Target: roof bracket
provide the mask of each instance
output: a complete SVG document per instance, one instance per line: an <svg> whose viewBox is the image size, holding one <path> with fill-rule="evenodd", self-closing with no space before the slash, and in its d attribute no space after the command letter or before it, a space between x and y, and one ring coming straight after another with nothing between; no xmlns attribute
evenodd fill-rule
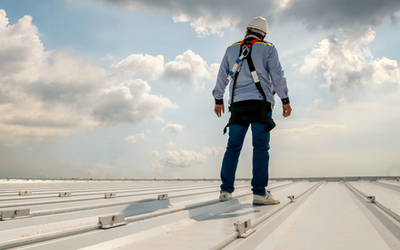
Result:
<svg viewBox="0 0 400 250"><path fill-rule="evenodd" d="M32 191L19 191L19 195L21 196L26 195L32 195Z"/></svg>
<svg viewBox="0 0 400 250"><path fill-rule="evenodd" d="M105 193L105 198L116 198L116 193L114 192L110 193Z"/></svg>
<svg viewBox="0 0 400 250"><path fill-rule="evenodd" d="M114 227L124 225L126 224L125 217L124 213L119 213L121 214L117 214L108 216L99 217L100 228L105 229Z"/></svg>
<svg viewBox="0 0 400 250"><path fill-rule="evenodd" d="M17 219L21 218L25 218L30 217L30 209L20 209L18 210L11 210L3 211L0 213L1 215L1 220L5 221L6 220Z"/></svg>
<svg viewBox="0 0 400 250"><path fill-rule="evenodd" d="M245 238L247 237L254 232L255 232L255 229L252 229L251 226L251 221L250 219L246 219L248 220L239 221L236 223L234 223L235 228L238 233L238 238Z"/></svg>
<svg viewBox="0 0 400 250"><path fill-rule="evenodd" d="M158 195L158 200L163 200L168 199L168 194L162 194Z"/></svg>
<svg viewBox="0 0 400 250"><path fill-rule="evenodd" d="M297 200L294 195L289 196L286 198L289 198L291 203L293 203L297 201Z"/></svg>
<svg viewBox="0 0 400 250"><path fill-rule="evenodd" d="M373 203L375 203L376 199L375 201L375 196L367 196L368 202Z"/></svg>
<svg viewBox="0 0 400 250"><path fill-rule="evenodd" d="M71 197L72 193L71 195L71 192L60 192L59 195L59 197Z"/></svg>

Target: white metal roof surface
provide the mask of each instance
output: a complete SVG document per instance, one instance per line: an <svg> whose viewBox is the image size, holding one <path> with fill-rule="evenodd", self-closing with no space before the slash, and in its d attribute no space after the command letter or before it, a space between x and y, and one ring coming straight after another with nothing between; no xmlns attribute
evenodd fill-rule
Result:
<svg viewBox="0 0 400 250"><path fill-rule="evenodd" d="M238 179L232 201L220 202L218 198L220 181L215 180L159 180L155 181L137 180L100 180L0 180L0 249L83 249L87 250L104 249L295 249L400 249L400 182L398 177L380 178L331 178L279 179L270 181L268 189L282 201L279 205L265 206L253 206L250 182Z"/></svg>

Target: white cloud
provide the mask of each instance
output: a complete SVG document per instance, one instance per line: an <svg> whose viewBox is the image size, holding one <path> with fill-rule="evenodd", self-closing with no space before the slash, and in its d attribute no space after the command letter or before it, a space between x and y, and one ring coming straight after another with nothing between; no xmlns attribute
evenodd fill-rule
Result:
<svg viewBox="0 0 400 250"><path fill-rule="evenodd" d="M133 54L119 62L115 65L116 70L115 74L123 74L126 78L130 78L136 73L143 73L149 75L153 79L157 78L158 75L163 71L164 67L164 58L161 54L156 56L137 54Z"/></svg>
<svg viewBox="0 0 400 250"><path fill-rule="evenodd" d="M211 64L209 68L209 71L212 77L212 78L216 78L217 77L220 66L220 64L216 63L215 64Z"/></svg>
<svg viewBox="0 0 400 250"><path fill-rule="evenodd" d="M153 80L163 79L173 81L177 81L181 84L189 84L196 90L200 90L199 81L201 79L206 79L210 80L214 79L217 74L219 68L219 64L213 64L209 67L206 61L200 56L189 50L188 50L180 55L176 56L175 60L167 62L164 67L164 57L160 55L155 56L136 54L131 55L116 64L116 71L112 74L110 78L115 80L128 79L132 77L136 73L142 73L148 75Z"/></svg>
<svg viewBox="0 0 400 250"><path fill-rule="evenodd" d="M150 89L151 89L147 82L139 79L135 80L129 80L122 83L117 86L112 86L102 90L93 108L93 114L95 118L105 124L113 124L123 122L136 122L141 121L149 117L154 117L164 109L167 108L174 108L178 107L168 99L163 97L149 94Z"/></svg>
<svg viewBox="0 0 400 250"><path fill-rule="evenodd" d="M198 80L203 78L212 79L212 73L210 73L209 68L207 64L201 57L190 50L186 50L183 54L176 57L174 61L169 62L165 65L165 69L163 75L164 79L172 80L174 79L178 80L183 84L190 84L194 88L199 89ZM210 69L214 74L215 68L215 64Z"/></svg>
<svg viewBox="0 0 400 250"><path fill-rule="evenodd" d="M384 57L380 59L376 59L372 56L371 52L367 46L375 37L375 32L370 26L363 35L356 37L350 36L346 33L342 33L346 40L340 41L334 37L321 41L318 46L313 49L310 55L306 57L302 66L300 72L305 73L314 73L321 74L326 80L325 87L328 87L330 91L344 93L351 89L356 89L367 85L376 84L389 84L400 85L400 72L397 62Z"/></svg>
<svg viewBox="0 0 400 250"><path fill-rule="evenodd" d="M155 159L151 166L160 169L168 166L177 167L189 167L204 163L206 161L206 157L203 154L192 151L185 150L181 150L179 151L163 151L165 152L152 151L151 154Z"/></svg>
<svg viewBox="0 0 400 250"><path fill-rule="evenodd" d="M5 11L0 9L0 98L0 140L9 144L17 144L27 138L44 138L54 136L64 136L80 130L84 126L94 126L97 122L90 118L89 107L90 98L94 96L96 91L96 86L105 77L105 71L92 63L75 55L62 54L45 50L39 38L37 28L32 23L32 17L26 15L13 25L9 25Z"/></svg>
<svg viewBox="0 0 400 250"><path fill-rule="evenodd" d="M132 135L125 137L125 139L126 141L131 143L135 143L140 139L144 140L145 136L144 132L140 133L137 134L133 135Z"/></svg>
<svg viewBox="0 0 400 250"><path fill-rule="evenodd" d="M167 126L162 129L162 130L172 134L179 134L179 133L184 127L183 125L177 124L172 124L170 123L166 125Z"/></svg>
<svg viewBox="0 0 400 250"><path fill-rule="evenodd" d="M397 61L389 59L385 57L382 57L382 59L374 61L373 61L372 65L375 70L372 76L374 82L381 84L387 83L400 84L400 72Z"/></svg>
<svg viewBox="0 0 400 250"><path fill-rule="evenodd" d="M32 17L27 15L22 18L14 25L9 25L8 19L4 10L0 10L0 60L0 78L2 82L11 80L21 82L31 82L37 78L40 73L40 69L46 66L46 58L49 56L44 52L44 48L38 36L38 29L31 23Z"/></svg>
<svg viewBox="0 0 400 250"><path fill-rule="evenodd" d="M92 127L101 124L114 124L122 122L135 122L142 121L148 118L157 118L158 114L166 108L177 108L168 98L150 94L151 89L147 82L139 79L135 80L126 79L136 73L144 73L154 77L163 72L163 56L133 55L118 63L114 75L118 75L118 79L107 77L105 70L92 62L75 54L46 51L39 37L37 27L32 24L32 17L26 15L16 23L10 26L4 10L0 10L0 141L9 144L17 144L24 140L31 138L43 139L49 137L70 135L86 127Z"/></svg>
<svg viewBox="0 0 400 250"><path fill-rule="evenodd" d="M181 23L185 23L190 21L190 17L188 15L184 14L179 14L181 15L177 15L172 17L174 22L176 23L180 22Z"/></svg>
<svg viewBox="0 0 400 250"><path fill-rule="evenodd" d="M174 23L178 22L185 23L189 22L191 26L195 29L195 31L199 37L203 37L212 34L216 34L222 37L223 35L222 29L227 28L233 29L237 24L239 22L232 18L228 17L224 17L220 19L214 19L210 12L200 17L194 18L184 14L173 16Z"/></svg>
<svg viewBox="0 0 400 250"><path fill-rule="evenodd" d="M222 159L225 153L225 148L223 147L217 147L219 148L214 147L210 148L208 147L204 147L202 150L202 152L206 154L210 154L218 158Z"/></svg>

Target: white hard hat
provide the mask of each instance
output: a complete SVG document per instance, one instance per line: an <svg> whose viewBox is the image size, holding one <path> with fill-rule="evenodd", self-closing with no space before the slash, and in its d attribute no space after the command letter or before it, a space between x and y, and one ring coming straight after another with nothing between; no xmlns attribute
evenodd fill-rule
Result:
<svg viewBox="0 0 400 250"><path fill-rule="evenodd" d="M246 29L256 33L260 34L264 36L268 33L267 31L268 27L268 23L266 19L260 16L253 18L247 26Z"/></svg>

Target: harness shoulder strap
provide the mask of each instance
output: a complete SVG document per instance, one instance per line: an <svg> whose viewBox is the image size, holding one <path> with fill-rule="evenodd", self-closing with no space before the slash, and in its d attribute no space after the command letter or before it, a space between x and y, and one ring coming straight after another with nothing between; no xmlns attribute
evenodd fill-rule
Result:
<svg viewBox="0 0 400 250"><path fill-rule="evenodd" d="M249 54L247 58L248 63L253 80L257 88L262 95L264 99L264 102L266 102L266 96L264 91L261 86L256 70L252 59L251 56L251 54Z"/></svg>
<svg viewBox="0 0 400 250"><path fill-rule="evenodd" d="M250 39L245 39L241 41L241 46L239 56L233 67L231 72L229 73L228 78L229 80L233 81L232 91L231 102L231 106L233 106L234 100L234 92L237 78L240 71L241 64L244 59L248 59L247 60L252 77L255 84L260 93L262 94L264 103L265 102L267 102L266 95L262 88L251 56L251 49L253 45L260 42L260 41L261 40L257 39L248 40ZM237 46L238 43L233 44Z"/></svg>
<svg viewBox="0 0 400 250"><path fill-rule="evenodd" d="M251 53L251 49L254 44L259 41L261 40L257 39L253 39L251 40L247 39L243 39L240 43L241 45L239 53L239 56L234 65L232 69L229 73L227 78L233 82L232 91L231 102L231 106L233 105L234 101L234 92L237 79L243 60L247 58ZM237 46L238 43L233 44Z"/></svg>

